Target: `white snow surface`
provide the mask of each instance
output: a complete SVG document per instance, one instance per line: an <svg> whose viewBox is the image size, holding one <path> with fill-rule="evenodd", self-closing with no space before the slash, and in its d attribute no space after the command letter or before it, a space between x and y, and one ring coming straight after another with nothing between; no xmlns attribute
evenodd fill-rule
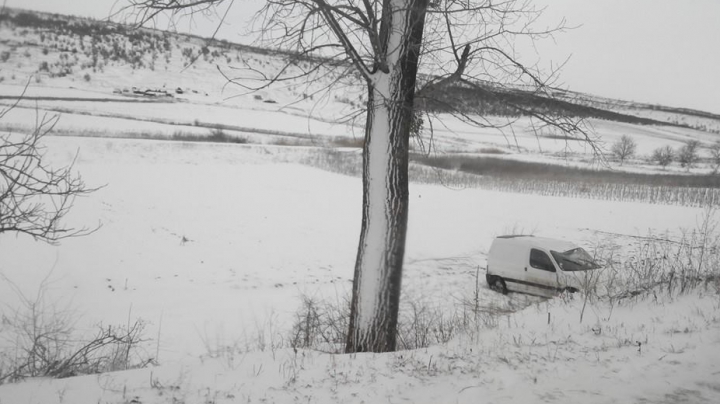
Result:
<svg viewBox="0 0 720 404"><path fill-rule="evenodd" d="M50 246L23 236L0 234L0 308L7 317L20 307L18 291L32 299L46 277L45 302L73 314L78 334L93 333L97 324L115 325L142 318L147 323L143 348L160 363L150 368L54 380L41 378L0 386L0 404L119 403L123 404L273 402L339 403L716 403L720 402L720 297L703 289L676 299L660 296L613 308L593 304L584 310L581 299L544 301L516 295L502 296L486 288L481 270L479 296L481 304L528 308L501 317L476 333L430 348L386 354L333 355L307 350L256 348L259 338L272 345L286 339L302 294L341 300L350 290L360 229L362 181L297 164L310 149L267 145L260 131L307 138L358 137L362 129L335 121L363 101L363 86L349 87L321 98L296 99L314 91L297 83L252 95L225 86L213 63L199 62L185 70L177 51L169 64L152 71L109 64L86 83L80 70L62 79L39 75L25 95L41 99L27 101L4 117L0 130L30 127L38 114L62 112L56 132L108 138L63 136L45 138L48 161L63 165L78 157L75 167L89 185L103 188L76 201L67 221L73 226L101 227L93 234ZM674 238L699 226L703 212L696 208L540 196L411 184L409 226L403 278L403 301L421 300L447 308L472 295L493 236L514 233L530 233L575 242L589 250L608 245L626 247L648 233ZM524 117L513 124L514 136L471 126L450 116L433 120L435 148L439 153L476 153L498 147L508 158L585 165L592 153L584 144L536 134ZM640 157L621 169L659 173L659 168L643 166L638 161L662 145L676 148L691 138L710 145L718 135L686 128L633 125L590 119L590 123L607 147L626 133L638 140ZM199 143L113 138L141 133L169 136L175 133L210 134L200 123L232 125L235 133L253 135L252 145ZM58 54L43 55L40 47L26 46L29 57L15 51L8 60L0 95L17 96L42 61L55 62ZM147 104L112 91L137 86L187 90L177 100ZM0 321L0 350L12 347ZM272 57L256 54L257 63L273 65ZM2 36L22 42L25 38L5 29ZM505 118L488 117L493 122L507 123ZM673 119L656 112L652 118Z"/></svg>
<svg viewBox="0 0 720 404"><path fill-rule="evenodd" d="M90 185L105 185L99 192L77 200L68 222L76 226L103 224L94 234L52 246L7 234L0 236L0 269L26 296L34 296L42 279L49 276L48 300L77 314L77 330L91 330L95 324L125 324L129 318L147 320L148 352L158 350L158 367L57 380L39 379L0 386L0 403L72 403L273 402L411 402L415 403L528 402L717 402L720 398L720 297L701 293L673 300L645 301L613 309L589 306L580 324L581 301L541 300L473 336L426 349L388 354L329 355L313 351L282 349L228 354L208 360L208 350L241 345L261 332L269 340L284 335L303 294L340 297L350 289L360 224L361 180L290 163L300 151L277 147L119 139L47 137L49 161L67 163L79 152L76 168ZM494 235L527 232L574 241L588 248L613 240L619 243L630 239L599 232L644 235L651 231L675 236L683 229L696 228L702 211L694 208L558 198L411 184L409 229L403 284L404 298L421 298L446 304L473 293L476 269L485 265L485 255ZM0 298L4 308L18 307L18 297L7 284L0 284ZM482 301L510 303L521 296L503 297L481 284Z"/></svg>

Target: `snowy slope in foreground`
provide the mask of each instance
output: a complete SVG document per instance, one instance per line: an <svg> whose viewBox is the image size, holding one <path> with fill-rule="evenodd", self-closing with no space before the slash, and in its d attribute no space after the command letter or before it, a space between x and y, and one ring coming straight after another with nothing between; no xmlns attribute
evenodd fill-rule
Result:
<svg viewBox="0 0 720 404"><path fill-rule="evenodd" d="M113 403L321 403L394 403L398 402L438 404L479 403L717 403L720 398L720 350L719 301L715 298L688 297L669 302L646 302L629 307L619 307L612 313L594 308L583 325L577 321L583 302L562 303L558 300L539 304L501 320L494 329L480 332L476 337L426 349L385 354L330 355L312 351L282 349L274 351L227 355L221 358L202 362L196 361L162 367L56 380L35 380L0 387L2 402L51 404L69 402L77 404Z"/></svg>
<svg viewBox="0 0 720 404"><path fill-rule="evenodd" d="M302 292L312 296L343 296L350 284L360 221L361 180L297 165L306 149L115 139L48 137L48 159L66 163L79 151L77 167L89 184L107 186L91 196L77 200L70 223L93 226L99 219L104 226L88 237L66 240L57 248L10 235L0 236L0 269L26 296L35 296L40 281L50 273L46 301L78 312L78 330L92 329L94 324L125 324L130 317L147 321L148 352L157 353L162 367L59 380L34 380L0 387L0 403L38 403L319 402L513 402L582 402L673 401L716 402L720 397L719 296L691 297L651 305L648 301L613 309L589 306L580 324L581 301L540 303L491 324L469 340L459 339L441 347L383 355L330 356L316 352L283 350L231 354L199 364L197 358L213 350L255 339L259 331L268 339L285 337ZM485 254L493 236L514 232L525 232L577 241L587 247L627 243L630 239L600 232L640 235L666 233L669 238L696 227L702 210L682 207L557 198L412 184L410 220L402 296L447 304L473 293L477 266L485 266ZM507 305L520 297L505 297L488 290L481 282L481 302ZM7 308L18 307L18 297L7 284L0 284L0 301Z"/></svg>

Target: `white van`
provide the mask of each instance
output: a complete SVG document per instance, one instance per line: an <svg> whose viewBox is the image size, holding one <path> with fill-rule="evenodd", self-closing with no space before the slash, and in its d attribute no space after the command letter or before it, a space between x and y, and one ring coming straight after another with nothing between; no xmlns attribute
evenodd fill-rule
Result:
<svg viewBox="0 0 720 404"><path fill-rule="evenodd" d="M491 246L488 254L486 279L491 288L504 294L510 291L520 292L543 296L552 296L564 290L572 292L580 290L585 283L589 271L600 268L590 255L583 249L572 243L561 240L523 235L508 235L495 238Z"/></svg>

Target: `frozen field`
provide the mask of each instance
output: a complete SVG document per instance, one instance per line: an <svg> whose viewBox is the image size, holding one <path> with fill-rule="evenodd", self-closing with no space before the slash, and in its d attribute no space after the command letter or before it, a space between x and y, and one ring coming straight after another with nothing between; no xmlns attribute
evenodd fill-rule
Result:
<svg viewBox="0 0 720 404"><path fill-rule="evenodd" d="M692 402L715 402L720 397L719 296L694 295L655 304L645 301L629 307L617 307L611 319L604 307L593 308L582 324L578 321L581 302L539 301L473 337L426 349L383 355L335 356L285 348L264 352L236 353L209 360L207 351L255 340L260 332L269 340L285 337L303 295L342 298L351 284L360 220L361 180L299 165L306 148L65 137L47 138L48 159L65 164L78 152L77 170L91 186L105 185L100 191L77 201L68 223L78 226L102 226L93 234L51 246L9 234L0 236L2 273L27 297L33 297L43 279L48 278L45 302L77 314L77 330L91 330L96 323L124 324L134 318L146 321L147 348L163 367L59 380L42 380L0 386L0 403L128 403L137 396L137 402L371 402L478 402L517 402L519 388L528 400L542 396L546 402L673 402L687 398ZM477 267L485 266L485 254L494 235L524 232L576 241L589 249L604 245L631 244L631 237L657 233L670 238L697 227L702 209L545 197L411 184L411 208L403 288L404 297L446 304L473 295ZM508 307L527 297L490 292L481 279L480 296L483 304ZM7 309L19 306L18 293L5 283L0 284L0 299Z"/></svg>

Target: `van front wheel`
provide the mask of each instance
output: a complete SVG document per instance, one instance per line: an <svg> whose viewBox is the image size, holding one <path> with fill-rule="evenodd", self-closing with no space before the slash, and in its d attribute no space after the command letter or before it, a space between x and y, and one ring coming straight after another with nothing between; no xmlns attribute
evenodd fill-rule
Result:
<svg viewBox="0 0 720 404"><path fill-rule="evenodd" d="M507 287L505 281L500 277L493 277L495 278L491 279L490 286L491 289L496 291L505 295L506 294L508 293Z"/></svg>

